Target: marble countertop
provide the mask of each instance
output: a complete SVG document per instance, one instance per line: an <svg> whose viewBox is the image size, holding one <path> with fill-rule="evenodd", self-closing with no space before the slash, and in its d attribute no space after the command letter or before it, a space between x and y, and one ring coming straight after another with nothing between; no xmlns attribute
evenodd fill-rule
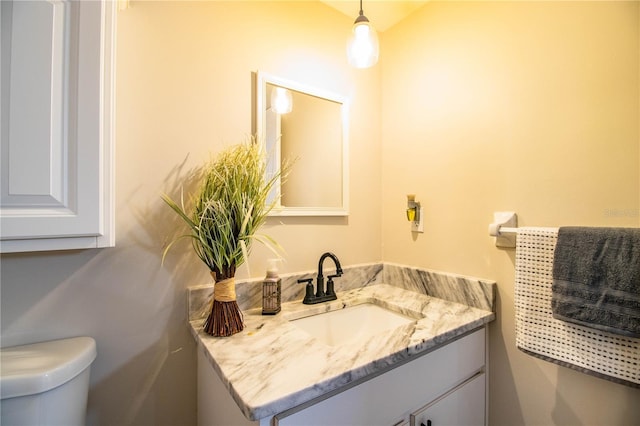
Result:
<svg viewBox="0 0 640 426"><path fill-rule="evenodd" d="M338 300L314 305L304 305L299 301L284 303L279 315L261 315L261 308L243 311L245 326L243 331L230 337L219 338L207 335L203 330L203 319L190 321L192 333L233 398L248 419L255 420L271 416L299 405L340 391L412 359L492 321L496 317L493 312L443 300L385 284L377 284L338 293ZM335 347L326 345L288 321L324 312L342 309L363 303L373 303L393 311L415 318L421 318L412 323L382 332L374 337Z"/></svg>

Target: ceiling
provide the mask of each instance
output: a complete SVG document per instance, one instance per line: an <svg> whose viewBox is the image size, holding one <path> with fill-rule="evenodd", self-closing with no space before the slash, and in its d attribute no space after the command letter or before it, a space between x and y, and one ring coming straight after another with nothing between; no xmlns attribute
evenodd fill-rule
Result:
<svg viewBox="0 0 640 426"><path fill-rule="evenodd" d="M410 0L363 0L363 12L377 31L382 32L389 28L401 20L426 3L428 1ZM360 4L359 0L320 0L324 3L334 8L355 20L357 18L360 8Z"/></svg>

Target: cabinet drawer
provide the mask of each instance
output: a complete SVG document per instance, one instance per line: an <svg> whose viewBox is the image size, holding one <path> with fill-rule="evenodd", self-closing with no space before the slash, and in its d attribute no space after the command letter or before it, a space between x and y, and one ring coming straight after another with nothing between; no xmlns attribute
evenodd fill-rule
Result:
<svg viewBox="0 0 640 426"><path fill-rule="evenodd" d="M410 426L480 426L485 424L485 381L486 377L485 373L478 373L478 374L425 406L410 416Z"/></svg>
<svg viewBox="0 0 640 426"><path fill-rule="evenodd" d="M410 412L461 384L484 368L485 360L485 329L481 329L376 377L348 389L327 399L311 402L276 415L273 423L281 426L296 425L368 425L395 424Z"/></svg>

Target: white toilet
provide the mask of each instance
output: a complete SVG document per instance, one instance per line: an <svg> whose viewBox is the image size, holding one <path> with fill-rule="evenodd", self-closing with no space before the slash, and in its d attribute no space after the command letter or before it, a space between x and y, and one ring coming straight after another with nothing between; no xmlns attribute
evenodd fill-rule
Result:
<svg viewBox="0 0 640 426"><path fill-rule="evenodd" d="M80 426L85 424L86 408L89 384L90 366L96 356L96 347L95 340L89 337L72 338L5 348L0 348L0 425L5 426L47 426L51 425Z"/></svg>

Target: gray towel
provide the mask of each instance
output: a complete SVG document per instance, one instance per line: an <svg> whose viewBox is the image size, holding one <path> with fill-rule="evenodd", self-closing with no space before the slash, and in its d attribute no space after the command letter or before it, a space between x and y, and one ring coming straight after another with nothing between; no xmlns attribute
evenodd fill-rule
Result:
<svg viewBox="0 0 640 426"><path fill-rule="evenodd" d="M629 337L640 337L640 229L632 228L608 228L560 227L554 255L552 294L552 310L554 318Z"/></svg>

